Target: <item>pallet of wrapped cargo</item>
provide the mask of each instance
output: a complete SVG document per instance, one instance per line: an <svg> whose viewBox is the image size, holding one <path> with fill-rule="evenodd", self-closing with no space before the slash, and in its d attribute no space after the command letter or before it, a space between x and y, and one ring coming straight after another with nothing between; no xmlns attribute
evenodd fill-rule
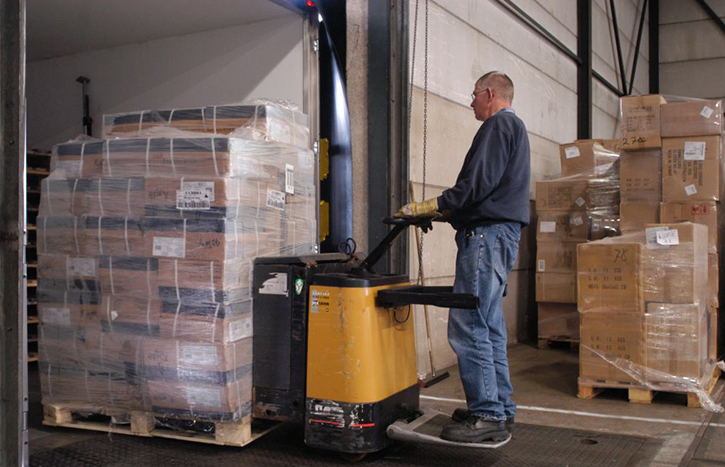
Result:
<svg viewBox="0 0 725 467"><path fill-rule="evenodd" d="M581 322L579 397L587 399L608 388L628 389L631 402L650 403L655 392L675 392L688 394L688 406L713 404L709 396L720 373L709 351L711 340L709 328L707 226L689 223L650 225L643 231L610 238L578 246L578 306Z"/></svg>
<svg viewBox="0 0 725 467"><path fill-rule="evenodd" d="M543 348L554 342L566 342L574 346L579 341L578 314L573 307L576 302L576 248L579 243L619 234L618 207L618 164L619 154L604 148L597 140L581 140L560 146L560 156L563 178L537 182L537 247L536 270L536 300L538 304L538 326L539 346Z"/></svg>
<svg viewBox="0 0 725 467"><path fill-rule="evenodd" d="M184 133L175 128L193 124L169 117L167 126L155 120L154 111L149 124L126 139L72 141L55 147L52 174L43 186L38 225L38 291L40 322L41 384L46 424L241 446L256 438L251 420L252 390L252 344L251 267L256 256L306 254L316 251L316 204L314 154L283 139L303 120L290 123L279 119L286 114L267 104L243 117L211 120L211 125L226 125L229 135ZM112 417L103 422L85 419L84 413ZM127 134L117 125L114 136Z"/></svg>

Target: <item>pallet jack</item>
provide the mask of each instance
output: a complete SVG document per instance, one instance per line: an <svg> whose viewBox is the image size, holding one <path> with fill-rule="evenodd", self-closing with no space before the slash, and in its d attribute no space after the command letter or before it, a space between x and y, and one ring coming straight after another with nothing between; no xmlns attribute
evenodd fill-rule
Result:
<svg viewBox="0 0 725 467"><path fill-rule="evenodd" d="M255 261L253 276L254 311L253 414L256 418L304 423L306 445L336 451L353 460L383 449L394 440L494 449L504 446L510 439L481 443L456 443L442 440L439 435L451 418L439 411L420 411L414 328L411 305L418 304L467 309L479 308L479 299L476 295L453 293L452 287L410 285L408 276L374 273L374 265L389 249L396 237L411 225L427 230L432 227L431 219L405 219L385 218L383 222L393 226L388 234L366 259L360 262L352 254L330 253L303 257L259 258Z"/></svg>

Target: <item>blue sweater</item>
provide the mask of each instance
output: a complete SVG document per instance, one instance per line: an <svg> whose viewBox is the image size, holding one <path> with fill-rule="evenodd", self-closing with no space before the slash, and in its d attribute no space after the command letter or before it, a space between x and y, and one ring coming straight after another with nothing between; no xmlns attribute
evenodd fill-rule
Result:
<svg viewBox="0 0 725 467"><path fill-rule="evenodd" d="M511 108L504 108L486 120L479 129L466 156L454 187L444 191L438 199L439 210L451 210L451 216L449 221L456 230L473 227L490 222L519 222L524 226L530 222L529 201L530 167L530 150L527 132L524 124Z"/></svg>

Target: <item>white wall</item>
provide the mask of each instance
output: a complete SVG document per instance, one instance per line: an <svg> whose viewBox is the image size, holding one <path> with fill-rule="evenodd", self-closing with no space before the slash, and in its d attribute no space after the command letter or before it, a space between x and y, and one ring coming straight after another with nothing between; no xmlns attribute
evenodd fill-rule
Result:
<svg viewBox="0 0 725 467"><path fill-rule="evenodd" d="M28 147L48 150L55 144L71 139L82 133L82 116L81 85L75 81L80 74L91 79L89 89L94 136L101 137L102 114L134 110L199 106L241 102L254 97L291 100L301 107L303 96L303 22L301 17L287 17L258 23L116 47L53 59L30 62L27 68L28 122Z"/></svg>
<svg viewBox="0 0 725 467"><path fill-rule="evenodd" d="M725 34L695 1L660 0L660 91L664 94L689 97L721 99L725 97ZM723 21L725 19L725 2L721 0L707 0L709 4Z"/></svg>
<svg viewBox="0 0 725 467"><path fill-rule="evenodd" d="M478 125L469 106L475 80L489 70L504 70L512 79L515 86L514 108L529 130L532 172L531 195L533 200L535 181L560 174L558 145L577 139L577 66L566 55L550 45L495 0L429 0L428 107L426 198L434 197L453 184ZM530 320L535 316L529 307L533 300L533 235L527 230L522 241L518 263L509 278L509 294L503 303L511 343L523 338ZM417 200L422 199L423 101L424 2L420 2L410 143L410 172ZM577 0L516 0L516 4L540 23L576 54ZM425 236L423 265L427 285L449 285L453 283L456 252L453 229L442 224ZM618 83L617 62L607 0L596 0L593 6L593 67L614 84ZM617 132L618 97L596 82L593 87L593 138L614 138ZM617 0L617 13L628 81L633 60L641 0ZM429 309L434 356L438 369L456 363L446 339L447 310ZM423 309L415 312L419 371L428 374L430 367ZM634 92L648 92L647 27L646 21ZM414 239L411 234L410 271L414 279L418 270L418 258ZM410 0L410 28L412 41L415 1Z"/></svg>

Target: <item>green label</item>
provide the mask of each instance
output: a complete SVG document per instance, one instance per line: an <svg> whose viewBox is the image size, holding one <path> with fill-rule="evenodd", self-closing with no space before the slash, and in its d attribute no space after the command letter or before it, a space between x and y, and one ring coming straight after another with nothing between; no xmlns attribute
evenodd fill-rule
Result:
<svg viewBox="0 0 725 467"><path fill-rule="evenodd" d="M304 280L301 278L297 278L295 281L295 294L299 296L302 292L304 287Z"/></svg>

